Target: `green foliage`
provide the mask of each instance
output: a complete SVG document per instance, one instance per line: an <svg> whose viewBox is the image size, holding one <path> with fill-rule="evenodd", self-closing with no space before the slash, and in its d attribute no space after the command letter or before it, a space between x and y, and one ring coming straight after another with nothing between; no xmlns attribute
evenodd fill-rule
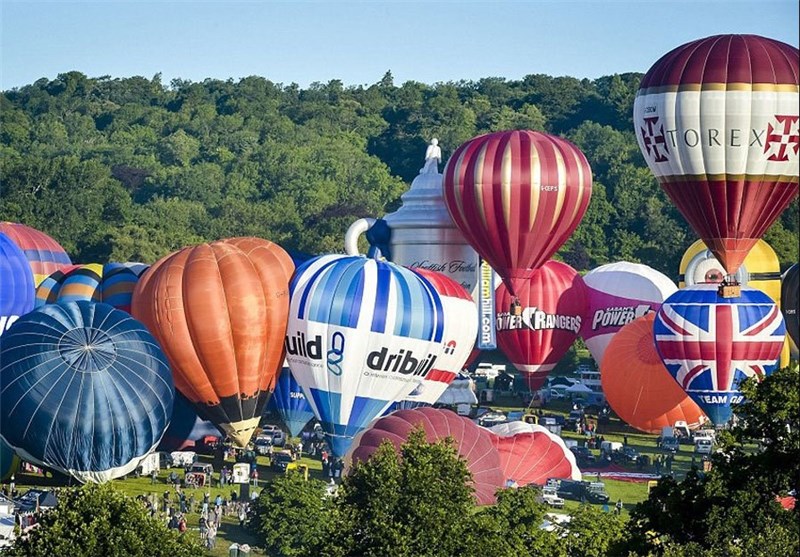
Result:
<svg viewBox="0 0 800 557"><path fill-rule="evenodd" d="M3 552L3 556L20 557L49 557L58 556L83 557L187 557L199 555L202 551L192 536L183 535L167 528L163 521L150 517L142 505L106 484L101 486L90 484L78 489L65 490L59 496L58 507L42 514L37 528L33 529L28 536L17 539L12 547Z"/></svg>
<svg viewBox="0 0 800 557"><path fill-rule="evenodd" d="M325 497L325 483L314 479L306 481L300 473L290 473L268 481L251 510L248 526L257 536L260 547L264 548L268 555L275 557L289 557L319 554L330 532L334 515L334 509L330 498Z"/></svg>

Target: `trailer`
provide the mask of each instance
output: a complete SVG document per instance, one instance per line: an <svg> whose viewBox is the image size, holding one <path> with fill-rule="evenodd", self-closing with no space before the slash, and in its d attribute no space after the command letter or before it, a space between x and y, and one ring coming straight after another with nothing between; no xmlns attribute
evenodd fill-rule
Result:
<svg viewBox="0 0 800 557"><path fill-rule="evenodd" d="M140 460L138 466L135 468L134 473L135 477L150 476L155 471L156 473L160 472L160 454L156 452L152 453L149 453Z"/></svg>

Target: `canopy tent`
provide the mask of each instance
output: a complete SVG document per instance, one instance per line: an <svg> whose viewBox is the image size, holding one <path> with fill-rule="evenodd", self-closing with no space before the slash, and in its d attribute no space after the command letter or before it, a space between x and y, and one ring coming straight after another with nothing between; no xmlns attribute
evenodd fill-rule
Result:
<svg viewBox="0 0 800 557"><path fill-rule="evenodd" d="M585 385L581 383L576 383L566 389L566 392L572 394L589 394L595 392Z"/></svg>

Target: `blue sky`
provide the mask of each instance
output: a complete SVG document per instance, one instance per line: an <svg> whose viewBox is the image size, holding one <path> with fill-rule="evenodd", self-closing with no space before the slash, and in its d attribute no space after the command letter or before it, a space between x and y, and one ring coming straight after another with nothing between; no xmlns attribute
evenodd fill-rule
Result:
<svg viewBox="0 0 800 557"><path fill-rule="evenodd" d="M5 90L74 69L93 77L152 76L161 71L164 84L177 77L198 82L207 77L227 79L259 74L277 83L307 85L339 78L345 85L375 84L390 69L397 85L409 80L431 83L495 76L516 79L535 73L591 78L630 71L644 72L665 52L690 40L719 33L750 33L764 35L798 46L798 0L716 1L706 0L564 1L422 2L392 1L330 2L252 0L244 2L141 1L51 2L0 0L0 89Z"/></svg>

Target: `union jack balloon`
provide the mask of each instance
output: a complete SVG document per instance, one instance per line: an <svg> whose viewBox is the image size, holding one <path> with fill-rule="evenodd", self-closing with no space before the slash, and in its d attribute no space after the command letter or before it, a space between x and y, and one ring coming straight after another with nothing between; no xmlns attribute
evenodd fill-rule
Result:
<svg viewBox="0 0 800 557"><path fill-rule="evenodd" d="M634 103L633 117L638 143L650 169L681 213L730 275L734 275L752 247L798 193L798 155L800 140L798 129L800 106L800 67L798 49L782 42L754 35L718 35L697 40L680 46L666 54L654 64L643 78Z"/></svg>
<svg viewBox="0 0 800 557"><path fill-rule="evenodd" d="M502 278L511 293L516 295L514 282L518 280L523 283L559 249L579 224L589 204L592 186L591 168L585 156L575 145L564 139L535 131L513 130L481 135L463 144L453 153L444 170L443 189L445 202L455 224L470 244Z"/></svg>
<svg viewBox="0 0 800 557"><path fill-rule="evenodd" d="M677 291L663 303L655 319L654 332L657 350L665 366L679 384L715 424L724 425L731 417L731 405L741 403L743 398L738 386L742 380L752 376L761 381L775 369L782 349L786 332L785 324L778 306L762 291L742 286L740 298L723 298L718 293L717 284L699 284Z"/></svg>

